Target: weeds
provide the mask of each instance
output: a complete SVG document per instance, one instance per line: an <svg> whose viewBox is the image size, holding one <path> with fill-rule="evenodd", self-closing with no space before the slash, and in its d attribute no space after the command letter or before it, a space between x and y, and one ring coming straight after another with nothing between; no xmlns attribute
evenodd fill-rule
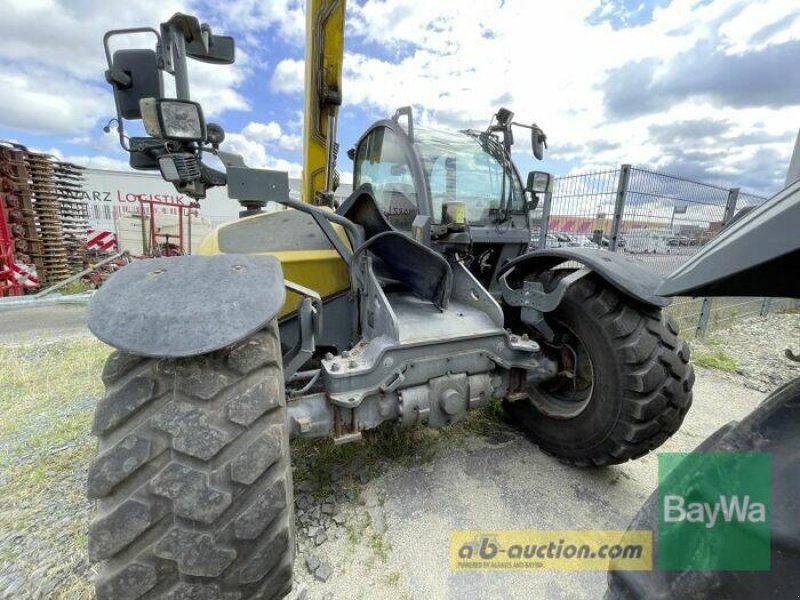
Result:
<svg viewBox="0 0 800 600"><path fill-rule="evenodd" d="M72 295L81 294L94 289L92 285L83 281L74 281L69 283L56 291L62 295Z"/></svg>
<svg viewBox="0 0 800 600"><path fill-rule="evenodd" d="M504 422L503 410L499 401L493 399L488 406L468 413L465 419L453 425L440 429L421 428L401 429L392 423L386 423L375 429L364 433L362 442L336 446L331 439L309 440L295 440L292 444L292 459L295 481L308 479L319 485L321 494L327 494L334 481L347 485L362 476L372 477L383 463L394 463L406 467L430 462L442 448L461 443L469 437L465 434L491 436L507 428Z"/></svg>
<svg viewBox="0 0 800 600"><path fill-rule="evenodd" d="M387 540L382 535L375 533L371 533L368 538L368 542L370 547L373 551L384 563L388 561L391 548L391 546Z"/></svg>
<svg viewBox="0 0 800 600"><path fill-rule="evenodd" d="M94 400L103 393L99 375L110 348L94 340L78 340L73 342L0 348L0 507L0 538L6 551L0 554L0 571L21 574L26 577L45 569L27 589L33 594L38 586L49 586L46 592L37 592L52 598L87 599L93 597L91 579L83 571L89 568L86 557L86 529L90 504L85 497L85 470L94 452L95 443L90 433Z"/></svg>
<svg viewBox="0 0 800 600"><path fill-rule="evenodd" d="M714 352L708 353L700 351L695 352L692 359L695 365L708 368L720 370L727 372L734 372L738 369L738 364L736 360L728 355L722 350L718 350Z"/></svg>
<svg viewBox="0 0 800 600"><path fill-rule="evenodd" d="M398 586L402 580L402 573L398 571L390 571L386 576L386 581L388 585L394 586Z"/></svg>

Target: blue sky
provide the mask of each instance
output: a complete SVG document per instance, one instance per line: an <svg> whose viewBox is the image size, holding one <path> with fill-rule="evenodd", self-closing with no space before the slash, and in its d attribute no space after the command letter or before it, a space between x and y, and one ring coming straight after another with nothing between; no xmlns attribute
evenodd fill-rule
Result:
<svg viewBox="0 0 800 600"><path fill-rule="evenodd" d="M440 128L484 127L500 104L514 110L519 120L538 123L549 135L550 152L542 167L558 174L611 167L626 162L727 186L739 185L760 193L775 192L784 174L800 119L800 7L795 0L576 0L569 1L489 0L361 0L348 2L345 69L339 141L345 151L372 121L389 116L399 106L412 103L418 122ZM126 156L101 128L113 114L112 93L103 78L102 34L110 28L156 25L178 11L194 13L220 33L236 36L240 59L230 68L192 63L193 92L205 107L207 118L223 125L228 133L227 149L241 152L251 165L289 170L295 177L301 170L304 2L293 0L184 0L142 0L135 2L80 0L0 0L5 41L0 49L0 136L92 167L123 168ZM523 171L534 166L522 134L517 155ZM339 169L347 174L352 167L342 151Z"/></svg>

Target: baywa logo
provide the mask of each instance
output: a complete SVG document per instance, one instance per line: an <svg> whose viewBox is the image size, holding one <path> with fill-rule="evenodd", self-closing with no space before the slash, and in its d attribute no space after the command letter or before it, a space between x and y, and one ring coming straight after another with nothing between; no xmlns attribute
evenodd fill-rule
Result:
<svg viewBox="0 0 800 600"><path fill-rule="evenodd" d="M674 523L684 521L695 523L703 523L707 529L714 527L720 517L727 523L734 521L741 523L748 521L755 523L761 523L766 522L766 505L761 502L751 502L750 495L745 495L743 499L738 496L719 496L719 501L713 504L706 502L686 502L684 497L668 495L664 497L663 518L666 523Z"/></svg>
<svg viewBox="0 0 800 600"><path fill-rule="evenodd" d="M770 455L761 453L696 453L666 453L659 455L659 502L658 567L663 570L700 570L704 571L727 570L770 570Z"/></svg>

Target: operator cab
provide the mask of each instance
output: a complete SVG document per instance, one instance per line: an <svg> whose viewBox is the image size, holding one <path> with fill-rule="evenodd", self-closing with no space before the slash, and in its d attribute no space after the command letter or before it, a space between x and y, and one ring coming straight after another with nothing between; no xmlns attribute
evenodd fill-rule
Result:
<svg viewBox="0 0 800 600"><path fill-rule="evenodd" d="M547 191L551 177L544 173L532 172L525 186L509 154L513 139L510 134L511 117L507 116L504 124L492 125L485 131L447 132L415 127L410 109L398 110L393 119L378 121L363 135L350 155L354 162L354 190L365 184L371 184L379 210L394 228L460 257L471 256L470 269L483 283L489 283L500 265L527 251L531 236L530 213L537 207L538 195ZM545 136L534 124L534 154L540 159ZM407 123L401 123L399 116L407 116ZM502 108L498 115L511 115Z"/></svg>

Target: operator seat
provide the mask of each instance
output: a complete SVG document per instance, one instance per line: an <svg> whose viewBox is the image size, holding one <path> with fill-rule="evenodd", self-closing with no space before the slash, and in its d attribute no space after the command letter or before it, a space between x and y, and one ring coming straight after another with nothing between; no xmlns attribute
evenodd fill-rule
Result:
<svg viewBox="0 0 800 600"><path fill-rule="evenodd" d="M400 282L404 286L415 296L431 302L441 310L447 307L452 290L453 275L451 267L441 255L405 234L394 229L382 213L376 202L371 184L363 184L337 209L338 213L364 228L365 241L360 248L355 250L355 255L368 251L378 259L374 264L376 275L380 274L382 279Z"/></svg>
<svg viewBox="0 0 800 600"><path fill-rule="evenodd" d="M396 189L385 189L383 194L388 194L389 198L388 210L389 214L387 221L394 227L402 229L407 231L411 231L413 222L417 215L417 204L404 191Z"/></svg>

